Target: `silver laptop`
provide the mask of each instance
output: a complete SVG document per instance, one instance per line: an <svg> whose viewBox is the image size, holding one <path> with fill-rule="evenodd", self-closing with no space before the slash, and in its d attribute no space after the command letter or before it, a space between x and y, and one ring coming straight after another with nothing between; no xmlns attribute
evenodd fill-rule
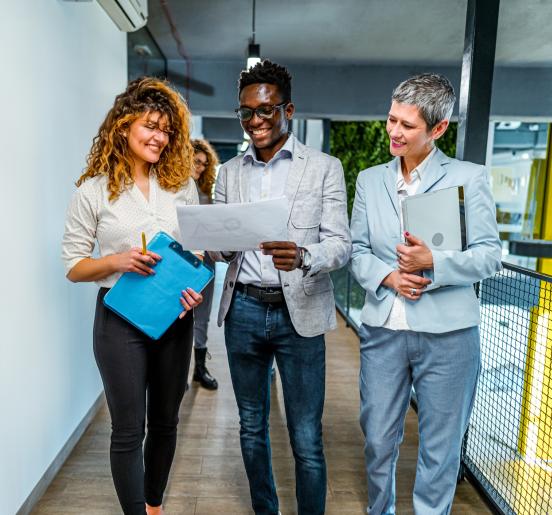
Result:
<svg viewBox="0 0 552 515"><path fill-rule="evenodd" d="M466 250L467 245L465 211L464 206L464 186L456 186L405 197L402 201L402 209L404 229L425 242L427 246L433 250Z"/></svg>

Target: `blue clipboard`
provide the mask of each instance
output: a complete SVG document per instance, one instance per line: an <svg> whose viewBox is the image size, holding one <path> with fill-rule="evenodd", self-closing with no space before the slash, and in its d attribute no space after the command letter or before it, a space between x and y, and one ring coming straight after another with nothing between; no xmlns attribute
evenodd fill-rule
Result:
<svg viewBox="0 0 552 515"><path fill-rule="evenodd" d="M123 274L103 299L104 305L126 320L155 341L159 339L172 324L184 309L180 303L181 291L189 287L200 293L214 277L214 271L192 253L183 249L179 243L164 232L158 232L147 245L148 249L162 256L163 259L156 264L154 275L144 276L130 272Z"/></svg>

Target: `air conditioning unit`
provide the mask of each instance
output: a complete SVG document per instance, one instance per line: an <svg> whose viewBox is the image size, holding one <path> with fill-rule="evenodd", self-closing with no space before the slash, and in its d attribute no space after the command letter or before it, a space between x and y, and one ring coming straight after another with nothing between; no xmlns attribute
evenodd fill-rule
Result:
<svg viewBox="0 0 552 515"><path fill-rule="evenodd" d="M147 0L98 0L98 2L114 22L121 31L128 32L133 32L144 26L147 22L148 10Z"/></svg>

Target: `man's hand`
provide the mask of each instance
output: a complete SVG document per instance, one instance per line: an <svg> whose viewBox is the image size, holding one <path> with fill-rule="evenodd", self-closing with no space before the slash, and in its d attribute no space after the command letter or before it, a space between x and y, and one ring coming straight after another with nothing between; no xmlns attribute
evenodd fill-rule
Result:
<svg viewBox="0 0 552 515"><path fill-rule="evenodd" d="M418 300L423 292L423 290L427 285L431 283L431 280L414 274L405 273L398 270L395 270L388 275L382 282L382 284L393 289L402 296L413 301Z"/></svg>
<svg viewBox="0 0 552 515"><path fill-rule="evenodd" d="M266 255L272 255L273 263L276 269L284 271L291 271L299 267L301 263L301 252L299 247L294 242L288 241L274 241L270 242L262 242L260 246L262 253Z"/></svg>
<svg viewBox="0 0 552 515"><path fill-rule="evenodd" d="M399 268L400 272L414 273L433 268L433 257L431 251L423 241L405 231L405 237L408 245L398 244L396 248L398 258Z"/></svg>

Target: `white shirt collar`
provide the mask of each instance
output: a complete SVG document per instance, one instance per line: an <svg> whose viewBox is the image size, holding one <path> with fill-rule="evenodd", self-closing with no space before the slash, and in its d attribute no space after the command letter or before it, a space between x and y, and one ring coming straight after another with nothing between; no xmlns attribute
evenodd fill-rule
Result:
<svg viewBox="0 0 552 515"><path fill-rule="evenodd" d="M414 182L421 181L423 173L424 173L431 159L436 152L436 148L435 146L422 162L415 167L415 169L410 172L411 179L411 183ZM401 158L397 158L397 190L405 189L406 184L402 171L401 162Z"/></svg>
<svg viewBox="0 0 552 515"><path fill-rule="evenodd" d="M294 146L295 142L295 136L290 132L287 139L284 144L272 158L269 162L271 162L281 158L286 158L293 159ZM255 149L253 144L251 142L243 156L243 162L251 161L255 161L257 163L261 163L257 158Z"/></svg>

